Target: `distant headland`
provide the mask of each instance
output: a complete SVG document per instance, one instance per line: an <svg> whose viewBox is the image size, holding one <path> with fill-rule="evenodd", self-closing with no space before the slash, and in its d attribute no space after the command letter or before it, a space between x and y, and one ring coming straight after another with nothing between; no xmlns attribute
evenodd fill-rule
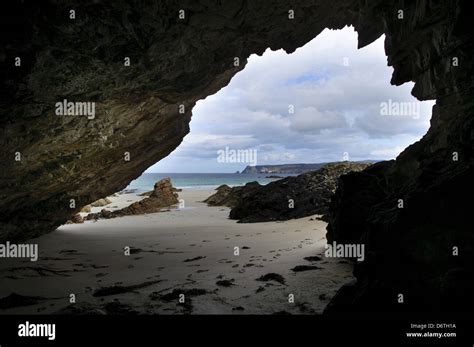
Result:
<svg viewBox="0 0 474 347"><path fill-rule="evenodd" d="M317 170L329 163L325 162L323 163L307 163L291 164L269 165L265 165L247 166L240 174L254 174L258 173L271 174L298 174ZM373 163L378 162L375 160L366 160L362 161L358 161L358 163Z"/></svg>

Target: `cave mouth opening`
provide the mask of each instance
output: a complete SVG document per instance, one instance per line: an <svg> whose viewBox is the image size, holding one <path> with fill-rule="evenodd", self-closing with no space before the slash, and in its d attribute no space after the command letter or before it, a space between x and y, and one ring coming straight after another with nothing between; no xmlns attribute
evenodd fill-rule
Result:
<svg viewBox="0 0 474 347"><path fill-rule="evenodd" d="M296 266L276 276L270 260L310 248L295 220L276 224L268 234L276 239L288 235L289 250L258 248L254 243L261 231L245 238L221 223L227 213L216 206L205 219L195 207L144 216L142 226L135 217L64 226L45 236L77 211L79 206L122 189L153 163L168 156L146 173L179 172L179 166L165 165L176 157L187 164L185 170L210 171L205 159L228 174L256 161L216 163L216 150L257 148L260 154L256 163L299 162L301 157L322 160L331 155L352 160L372 154L374 159L391 159L406 148L396 161L380 163L369 179L349 182L339 196L329 225L335 240L342 241L363 235L369 242L371 259L357 271L357 283L346 291L335 310L344 311L343 301L352 303L354 311L389 311L404 312L468 310L472 305L467 280L472 271L470 251L450 254L452 244L469 246L469 213L459 194L467 191L472 173L471 69L472 43L466 2L434 4L424 3L373 4L341 1L326 7L322 4L295 4L297 19L289 23L286 17L287 3L257 6L244 3L242 8L222 4L216 11L203 4L194 5L190 20L176 23L174 3L152 8L146 5L124 9L120 1L110 12L102 4L77 21L70 22L63 7L43 11L33 5L10 18L20 19L26 26L11 26L4 57L22 56L23 68L11 66L13 74L5 73L8 101L4 111L9 128L3 143L7 167L4 171L2 237L38 238L42 266L22 266L4 272L0 297L29 302L59 297L55 310L66 306L68 293L79 293L105 312L134 312L139 308L155 306L157 280L181 290L185 280L195 303L219 287L252 289L249 298L257 301L227 302L227 312L252 309L282 297L263 282L294 284ZM289 101L290 88L269 102L253 88L267 79L256 73L252 77L255 82L240 91L254 91L247 103L239 95L217 108L215 126L222 126L222 115L235 101L255 111L239 122L225 118L230 131L216 134L202 130L202 143L190 136L200 133L196 121L213 113L197 114L213 97L198 103L192 124L193 131L184 144L168 157L188 131L188 118L175 126L175 97L186 97L190 105L221 88L235 72L222 58L229 50L213 60L222 44L243 57L267 47L285 47L289 52L307 42L325 26L340 27L347 23L355 24L363 47L385 31L388 58L395 68L392 81L402 90L416 80L414 95L421 99L437 98L431 129L417 144L404 148L425 133L404 131L406 124L412 131L421 125L421 108L392 93L375 101L372 117L362 117L371 106L362 104L363 96L375 95L388 85L388 77L379 91L371 77L366 85L360 82L376 72L376 63L360 71L349 97L345 89L325 87L314 96L306 86L335 77L322 74L311 77L295 74L289 84L300 86L300 99ZM50 95L62 95L64 88L71 94L89 90L97 101L110 99L119 112L112 112L100 129L115 131L112 137L76 138L77 122L67 127L37 105L50 105ZM137 54L132 59L141 83L128 89L129 74L116 71L123 54L132 47L158 64L138 64ZM163 98L144 108L144 123L135 111L137 104L123 100L124 92L163 91ZM329 288L317 288L313 279L308 286L300 285L296 297L299 303L311 302L303 295L320 292L319 301L332 298ZM230 254L235 246L241 247L241 255L269 252L252 267L247 257L237 262ZM128 299L112 304L111 292L141 290L130 308ZM345 52L331 62L352 72L358 61ZM123 146L143 152L128 165L123 165ZM384 294L399 293L401 288L407 305L384 300ZM35 305L19 308L17 312L50 312L54 308ZM241 275L257 279L263 288L242 285ZM24 148L22 166L11 162L11 153ZM399 212L392 203L392 197L403 198L408 208ZM336 113L344 100L353 106L349 112ZM213 287L193 288L196 276ZM167 136L161 145L156 144L159 129ZM163 88L154 86L155 76L163 76ZM286 71L284 64L267 64L275 70ZM51 30L51 18L64 18L55 22L60 30ZM174 77L183 75L183 66L189 79L183 82ZM402 142L394 131L414 139ZM300 304L301 312L312 312L313 308ZM178 264L185 267L178 277L174 269ZM70 199L84 199L72 209ZM165 107L158 122L155 109ZM188 246L189 255L173 246ZM326 102L326 109L316 102L315 96ZM183 314L196 307L183 304ZM268 113L261 105L278 108ZM184 220L181 212L189 212L191 218ZM85 135L97 134L88 126ZM113 126L121 116L121 129ZM50 54L57 48L66 54ZM163 295L173 299L174 290ZM62 165L61 154L70 165ZM186 56L197 58L187 64ZM198 204L196 197L185 201ZM172 233L173 223L181 228ZM249 65L233 82L253 66ZM249 132L249 125L261 132ZM109 301L103 306L96 298ZM319 262L315 254L309 261ZM118 88L109 88L113 80ZM36 51L38 59L28 53ZM330 98L339 93L338 101ZM301 101L311 99L309 106Z"/></svg>
<svg viewBox="0 0 474 347"><path fill-rule="evenodd" d="M394 159L409 145L419 140L429 129L433 101L419 101L411 95L412 83L395 86L389 84L393 69L387 66L384 48L384 35L366 47L358 49L357 32L351 26L338 30L326 29L315 38L289 55L282 49L275 51L268 49L261 55L254 54L249 57L243 70L236 74L226 87L196 103L192 113L190 132L173 152L149 168L123 190L112 195L117 197L125 193L138 193L140 197L114 203L107 196L93 203L80 213L85 217L90 211L98 213L105 206L113 211L124 207L131 202L135 202L151 191L156 182L168 176L176 189L198 189L215 188L223 184L242 185L251 181L267 184L279 174L297 175L299 164L343 162L374 162ZM281 165L292 165L291 169L281 169Z"/></svg>
<svg viewBox="0 0 474 347"><path fill-rule="evenodd" d="M266 293L265 305L260 305L255 295L245 295L232 306L246 308L247 313L276 313L281 304L277 283L296 287L297 300L307 304L296 306L291 313L320 313L337 290L352 277L352 265L336 258L320 267L325 241L325 222L309 216L280 223L235 223L228 219L228 210L218 206L206 206L202 202L223 179L230 185L243 184L255 179L265 183L274 179L266 177L276 172L239 174L246 166L376 160L392 159L408 145L420 138L429 127L429 106L423 105L409 95L409 86L393 87L389 85L391 69L385 66L382 38L361 50L357 50L357 36L351 27L338 31L326 30L312 41L289 55L282 51L267 51L261 56L251 56L245 69L236 75L228 86L198 103L194 109L190 133L173 153L152 167L124 190L90 208L93 214L105 208L113 211L147 199L140 195L152 189L157 180L170 176L180 198L177 209L166 209L167 213L149 214L104 220L93 223L64 225L50 235L42 250L47 255L62 247L65 236L74 238L74 248L60 251L76 260L85 254L94 261L93 270L77 272L81 283L97 288L92 296L101 297L112 282L111 278L120 279L119 290L157 288L165 278L164 287L177 286L185 279L193 278L190 283L181 284L180 290L192 290L191 286L212 284L213 288L199 288L200 292L210 296L214 311L227 312L229 304L218 306L213 287L240 287L252 293ZM329 279L315 282L312 276L290 276L297 272L316 271ZM65 283L52 280L46 289L43 284L37 286L54 296L56 288L61 288ZM124 295L122 303L137 309L140 300L129 300ZM204 303L195 305L196 312L210 307L204 298ZM102 289L96 278L104 278ZM111 248L115 254L103 251ZM146 279L139 284L137 278Z"/></svg>
<svg viewBox="0 0 474 347"><path fill-rule="evenodd" d="M409 145L419 140L427 131L430 125L431 111L434 101L420 101L411 95L412 83L395 86L389 84L393 69L387 66L384 48L384 36L362 49L357 49L357 34L351 26L340 30L326 29L311 41L290 54L281 49L277 51L266 50L261 56L251 55L244 69L235 75L228 85L215 94L197 102L190 124L190 132L174 152L146 170L142 178L149 174L172 173L231 173L242 172L246 166L347 161L377 161L394 159ZM131 183L128 188L143 188L139 179ZM188 186L178 176L179 185Z"/></svg>

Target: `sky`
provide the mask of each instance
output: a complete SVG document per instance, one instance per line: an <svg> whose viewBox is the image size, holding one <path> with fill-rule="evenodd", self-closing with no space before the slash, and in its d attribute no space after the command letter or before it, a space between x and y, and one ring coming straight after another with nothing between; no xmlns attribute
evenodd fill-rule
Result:
<svg viewBox="0 0 474 347"><path fill-rule="evenodd" d="M229 85L196 104L190 124L190 132L184 139L181 145L168 156L149 168L146 172L164 172L168 173L187 172L234 172L243 170L247 165L265 165L295 163L312 163L348 160L383 160L395 158L404 148L420 139L427 131L434 101L419 102L411 94L412 82L397 87L390 84L393 68L387 66L387 59L384 52L384 37L361 49L357 50L357 34L351 26L340 30L325 30L314 39L290 55L283 50L272 51L268 48L262 56L250 55L246 67L234 76Z"/></svg>

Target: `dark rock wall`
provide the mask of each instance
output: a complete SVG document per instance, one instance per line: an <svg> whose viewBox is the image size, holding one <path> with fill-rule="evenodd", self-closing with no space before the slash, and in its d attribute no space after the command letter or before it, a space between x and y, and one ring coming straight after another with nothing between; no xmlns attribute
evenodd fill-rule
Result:
<svg viewBox="0 0 474 347"><path fill-rule="evenodd" d="M174 150L188 132L192 108L196 101L214 93L227 84L232 76L244 67L250 53L260 54L268 47L292 52L316 36L325 28L339 28L352 24L359 33L359 46L368 45L385 32L388 63L394 67L393 85L415 80L413 94L421 100L436 99L430 130L424 138L406 149L396 160L344 179L335 199L328 237L337 240L364 238L370 254L365 264L357 269L359 300L391 302L394 292L406 290L408 304L439 307L449 298L458 298L452 283L471 284L469 263L473 247L471 213L473 165L472 153L473 129L473 41L469 0L407 1L384 0L282 1L203 1L30 1L19 2L14 9L2 8L0 23L2 29L0 57L1 70L0 133L0 239L22 239L51 231L77 212L84 205L121 189L148 167ZM98 104L94 121L82 117L59 117L54 114L54 103L65 98L71 101L93 101ZM376 298L369 295L371 287L386 290L387 295ZM449 255L453 244L460 245L460 256L454 259ZM359 214L353 210L351 200L366 204ZM404 210L396 209L395 201L404 198ZM426 300L417 296L423 289L431 293ZM68 16L70 8L76 9L76 20L70 20ZM186 20L178 20L179 9L186 10ZM22 57L22 67L14 67L15 56ZM123 66L123 57L131 57L131 67ZM177 113L180 103L186 106L185 115ZM295 10L295 19L288 20L289 8ZM404 20L397 19L398 9L404 9ZM234 57L240 57L240 67L233 66ZM21 153L21 162L14 161L16 151ZM124 161L124 152L130 152L131 161ZM76 208L70 208L70 199L76 199ZM459 60L459 67L452 66L454 56ZM457 152L460 160L452 161L453 152Z"/></svg>
<svg viewBox="0 0 474 347"><path fill-rule="evenodd" d="M413 79L416 83L412 93L420 100L436 99L429 131L421 140L407 148L395 161L381 163L360 173L353 173L342 177L331 207L331 216L327 234L328 240L343 243L364 243L366 248L366 261L356 265L355 274L358 280L350 290L345 287L328 308L326 312L345 311L398 311L407 312L433 310L454 311L473 311L474 301L471 294L474 288L473 254L474 246L471 198L474 192L473 138L473 90L472 83L473 31L469 27L470 10L466 1L418 1L410 7L409 21L403 27L390 20L385 23L387 35L385 45L389 63L395 67L392 83L397 85ZM403 199L403 208L398 208L398 199ZM457 67L452 64L456 56L459 63ZM403 303L398 302L399 294L403 295ZM459 160L453 160L456 151Z"/></svg>

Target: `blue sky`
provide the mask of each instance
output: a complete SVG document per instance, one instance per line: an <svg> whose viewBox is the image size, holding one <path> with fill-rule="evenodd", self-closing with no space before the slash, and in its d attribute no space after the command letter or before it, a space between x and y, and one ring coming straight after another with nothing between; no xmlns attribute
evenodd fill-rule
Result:
<svg viewBox="0 0 474 347"><path fill-rule="evenodd" d="M418 102L410 93L414 83L408 83L397 87L389 85L393 68L387 66L382 37L367 47L357 50L357 34L351 27L336 31L326 30L306 45L289 54L281 50L275 51L267 50L262 56L252 55L245 69L237 74L228 85L217 93L198 102L194 109L190 126L191 130L179 147L167 157L149 168L146 172L233 172L242 170L248 163L244 161L236 162L218 162L218 151L226 149L257 151L257 165L338 161L347 157L351 160L378 159L393 159L405 148L422 137L428 129L433 101ZM389 99L396 103L412 103L420 108L419 114L399 115L382 115L380 109Z"/></svg>

